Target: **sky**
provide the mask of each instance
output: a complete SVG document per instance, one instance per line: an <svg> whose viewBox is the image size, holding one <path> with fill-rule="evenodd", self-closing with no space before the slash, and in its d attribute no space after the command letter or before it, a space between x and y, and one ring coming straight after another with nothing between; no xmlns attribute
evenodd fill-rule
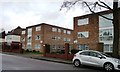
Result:
<svg viewBox="0 0 120 72"><path fill-rule="evenodd" d="M61 11L59 10L61 5L62 5L63 1L66 1L64 0L0 0L0 29L4 28L6 30L4 31L9 31L19 26L23 28L26 28L28 26L34 25L42 23L45 23L58 26L66 28L73 29L73 17L80 16L86 14L85 10L82 9L84 8L79 7L70 9L69 11L63 10Z"/></svg>

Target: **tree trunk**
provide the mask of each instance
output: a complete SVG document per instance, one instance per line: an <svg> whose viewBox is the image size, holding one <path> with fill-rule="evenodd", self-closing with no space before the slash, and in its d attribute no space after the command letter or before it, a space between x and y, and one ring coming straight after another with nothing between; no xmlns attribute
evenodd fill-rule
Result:
<svg viewBox="0 0 120 72"><path fill-rule="evenodd" d="M114 30L114 34L113 47L113 57L114 57L118 58L119 52L119 26L118 15L119 17L118 10L118 0L114 0L113 5L113 24Z"/></svg>

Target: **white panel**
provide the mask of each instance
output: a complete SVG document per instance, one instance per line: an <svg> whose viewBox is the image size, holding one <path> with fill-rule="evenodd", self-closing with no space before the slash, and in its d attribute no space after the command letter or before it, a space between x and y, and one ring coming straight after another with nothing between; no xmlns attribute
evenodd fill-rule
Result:
<svg viewBox="0 0 120 72"><path fill-rule="evenodd" d="M83 18L85 19L79 19L78 22L78 26L83 25L89 24L87 23L89 22L88 18Z"/></svg>
<svg viewBox="0 0 120 72"><path fill-rule="evenodd" d="M12 41L16 42L20 42L20 36L14 35L8 35L6 36L5 37L5 42L12 42Z"/></svg>

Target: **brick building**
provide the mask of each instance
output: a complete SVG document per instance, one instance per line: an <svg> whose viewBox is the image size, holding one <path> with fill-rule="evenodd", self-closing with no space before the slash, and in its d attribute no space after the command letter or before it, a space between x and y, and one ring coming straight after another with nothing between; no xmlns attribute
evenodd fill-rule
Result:
<svg viewBox="0 0 120 72"><path fill-rule="evenodd" d="M20 53L22 50L22 46L21 48L22 45L20 41L20 37L22 30L22 28L18 26L18 27L8 32L5 36L4 42L2 44L2 51L5 52L15 52Z"/></svg>
<svg viewBox="0 0 120 72"><path fill-rule="evenodd" d="M81 50L87 50L89 49L102 51L106 53L112 53L113 47L113 26L112 21L106 19L102 17L97 15L98 14L87 14L89 15L77 16L79 17L74 17L74 35L73 33L74 37L75 41L74 40L75 44L75 48ZM113 15L111 11L102 11L104 12L99 12L99 14L103 15L109 18L113 18ZM119 22L120 24L120 19ZM120 15L119 16L120 18Z"/></svg>
<svg viewBox="0 0 120 72"><path fill-rule="evenodd" d="M73 41L73 37L72 34L73 30L69 29L56 26L43 23L39 24L31 26L25 27L27 28L22 30L21 38L22 46L23 44L22 48L26 50L33 51L33 50L42 52L43 54L44 50L44 46L45 48L46 46L50 48L50 53L54 52L58 52L58 53L62 50L64 50L65 44L65 43L69 43L71 45L70 48L72 48Z"/></svg>

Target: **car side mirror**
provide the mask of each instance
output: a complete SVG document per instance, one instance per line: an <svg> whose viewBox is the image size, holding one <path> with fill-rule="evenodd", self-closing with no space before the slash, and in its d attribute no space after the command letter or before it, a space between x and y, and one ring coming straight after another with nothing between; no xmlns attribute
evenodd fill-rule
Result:
<svg viewBox="0 0 120 72"><path fill-rule="evenodd" d="M101 56L98 57L101 59L105 59L105 57Z"/></svg>

